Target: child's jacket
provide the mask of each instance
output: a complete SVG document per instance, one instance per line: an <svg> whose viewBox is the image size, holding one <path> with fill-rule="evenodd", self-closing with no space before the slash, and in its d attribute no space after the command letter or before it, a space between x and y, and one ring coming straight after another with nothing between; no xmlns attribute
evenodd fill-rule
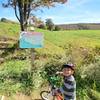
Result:
<svg viewBox="0 0 100 100"><path fill-rule="evenodd" d="M73 76L72 75L68 77L64 77L64 82L61 88L60 89L61 92L64 96L64 100L76 100L76 82Z"/></svg>

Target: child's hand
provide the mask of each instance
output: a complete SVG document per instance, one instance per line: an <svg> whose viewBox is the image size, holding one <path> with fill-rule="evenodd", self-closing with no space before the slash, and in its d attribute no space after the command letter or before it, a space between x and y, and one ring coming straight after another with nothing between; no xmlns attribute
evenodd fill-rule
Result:
<svg viewBox="0 0 100 100"><path fill-rule="evenodd" d="M60 95L59 94L58 90L54 90L54 94L56 95Z"/></svg>
<svg viewBox="0 0 100 100"><path fill-rule="evenodd" d="M63 72L61 72L57 71L56 74L59 75L63 75Z"/></svg>

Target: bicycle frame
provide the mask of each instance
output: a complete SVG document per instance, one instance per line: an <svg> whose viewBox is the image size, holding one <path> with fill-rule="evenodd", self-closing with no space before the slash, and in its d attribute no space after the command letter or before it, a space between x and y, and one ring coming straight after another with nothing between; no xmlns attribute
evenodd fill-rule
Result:
<svg viewBox="0 0 100 100"><path fill-rule="evenodd" d="M62 98L61 94L59 94L56 96L57 100L63 100L63 96Z"/></svg>
<svg viewBox="0 0 100 100"><path fill-rule="evenodd" d="M58 94L54 94L54 95L56 99L57 100L63 100L63 95L62 97L61 93L56 93Z"/></svg>
<svg viewBox="0 0 100 100"><path fill-rule="evenodd" d="M52 81L49 80L49 90L47 91L42 91L40 94L42 99L44 100L64 100L63 95L62 97L61 93L56 93L55 91L59 90L58 89L54 84L54 81L56 81L56 79L51 77L51 79ZM51 99L51 98L52 98L53 99Z"/></svg>
<svg viewBox="0 0 100 100"><path fill-rule="evenodd" d="M42 96L43 100L63 100L63 96L59 93L56 94L55 91L56 90L58 89L54 86L49 86L52 87L48 90L50 91L42 91L41 94L41 98ZM42 94L44 93L48 94L43 96ZM45 98L45 96L46 96L46 97ZM51 98L53 99L50 99Z"/></svg>

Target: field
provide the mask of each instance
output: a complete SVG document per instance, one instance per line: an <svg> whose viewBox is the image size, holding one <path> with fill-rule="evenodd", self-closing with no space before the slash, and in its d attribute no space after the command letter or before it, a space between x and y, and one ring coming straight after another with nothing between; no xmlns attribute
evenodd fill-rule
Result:
<svg viewBox="0 0 100 100"><path fill-rule="evenodd" d="M50 68L51 72L53 66L53 70L57 70L59 66L66 62L74 62L77 66L76 72L77 70L76 79L78 88L77 89L77 94L78 100L100 100L100 95L99 97L100 92L100 88L98 84L100 83L100 78L97 76L100 76L100 70L99 72L100 66L100 30L76 30L56 31L50 31L36 28L35 32L40 32L44 34L44 47L39 49L35 49L36 55L35 66L34 81L32 77L28 77L29 73L27 72L30 70L31 66L30 59L29 59L31 54L29 49L21 50L16 50L18 49L11 50L7 49L3 51L1 48L0 52L0 77L2 77L0 80L0 94L4 94L7 95L10 93L18 93L19 91L25 94L30 93L30 90L34 90L40 88L43 86L47 85L47 81L42 78L40 74L41 72L45 75L44 71L46 67ZM6 38L6 43L8 42L14 45L19 38L19 34L20 30L18 23L9 23L0 22L0 39ZM93 68L98 69L95 71L93 71ZM88 90L92 91L91 92L90 94ZM24 77L23 75L28 75ZM90 85L89 81L90 82L92 83ZM45 79L47 78L49 77L45 77ZM0 42L2 42L1 39ZM35 83L33 84L30 83ZM90 98L95 98L93 99Z"/></svg>
<svg viewBox="0 0 100 100"><path fill-rule="evenodd" d="M50 51L53 49L54 50L55 48L56 52L60 53L57 51L62 51L62 48L59 47L63 47L70 44L75 45L80 47L93 48L97 46L100 46L100 30L74 30L58 31L50 31L39 29L37 29L34 31L41 32L44 34L44 46L43 51L46 47L46 51L48 48L51 54L51 52L53 53L54 51ZM19 38L20 29L18 24L14 23L8 23L0 22L0 37L6 37L16 39L18 40ZM61 50L56 50L59 49Z"/></svg>
<svg viewBox="0 0 100 100"><path fill-rule="evenodd" d="M60 46L58 45L63 45L67 43L79 43L81 41L82 44L88 46L93 46L93 47L97 45L100 45L100 30L75 30L59 31L49 31L40 29L36 29L35 31L44 33L45 40L49 41L51 43ZM16 37L17 39L19 38L19 34L20 30L19 25L15 23L8 23L0 22L0 35L2 35L10 37Z"/></svg>

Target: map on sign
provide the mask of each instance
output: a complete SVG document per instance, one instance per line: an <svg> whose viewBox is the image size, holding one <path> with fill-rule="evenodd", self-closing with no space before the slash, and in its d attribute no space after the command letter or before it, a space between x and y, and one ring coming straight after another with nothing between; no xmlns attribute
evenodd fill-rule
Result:
<svg viewBox="0 0 100 100"><path fill-rule="evenodd" d="M34 32L26 32L24 31L20 33L20 48L39 48L43 47L43 34L42 33Z"/></svg>

